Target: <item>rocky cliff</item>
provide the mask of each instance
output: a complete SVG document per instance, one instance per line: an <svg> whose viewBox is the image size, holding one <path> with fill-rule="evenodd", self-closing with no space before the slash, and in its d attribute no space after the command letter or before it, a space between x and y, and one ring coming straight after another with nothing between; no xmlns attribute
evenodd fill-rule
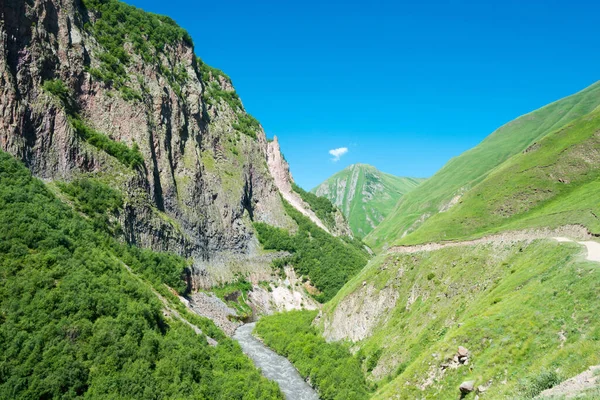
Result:
<svg viewBox="0 0 600 400"><path fill-rule="evenodd" d="M346 221L340 211L336 208L333 212L332 223L328 224L320 219L311 208L309 204L303 200L299 193L295 192L293 187L294 181L289 169L289 165L283 156L280 149L278 138L275 136L273 140L268 143L267 158L268 167L281 194L284 199L319 227L327 232L336 236L353 236Z"/></svg>
<svg viewBox="0 0 600 400"><path fill-rule="evenodd" d="M246 113L228 77L219 71L203 64L196 56L189 36L169 19L144 12L116 1L40 0L36 1L5 0L0 5L0 147L20 159L38 176L48 181L71 180L85 176L101 180L121 190L126 203L118 215L124 237L130 243L194 257L196 276L201 276L209 260L242 259L253 256L258 245L253 233L252 220L290 229L295 224L284 212L278 190L267 166L267 142L261 126ZM139 154L141 162L133 161Z"/></svg>

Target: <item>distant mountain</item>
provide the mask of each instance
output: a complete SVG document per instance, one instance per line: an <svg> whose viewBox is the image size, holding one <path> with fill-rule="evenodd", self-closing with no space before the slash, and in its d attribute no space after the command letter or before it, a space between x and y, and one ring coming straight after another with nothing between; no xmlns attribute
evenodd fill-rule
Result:
<svg viewBox="0 0 600 400"><path fill-rule="evenodd" d="M399 199L405 194L419 185L424 179L400 177L381 172L371 165L363 164L354 164L337 173L312 190L316 195L327 198L342 211L348 220L350 227L355 234L365 236L375 228L394 208Z"/></svg>

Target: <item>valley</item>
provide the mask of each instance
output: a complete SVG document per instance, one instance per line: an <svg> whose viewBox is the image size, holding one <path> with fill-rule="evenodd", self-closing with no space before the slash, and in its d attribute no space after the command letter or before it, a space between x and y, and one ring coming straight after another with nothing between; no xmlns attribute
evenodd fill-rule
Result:
<svg viewBox="0 0 600 400"><path fill-rule="evenodd" d="M508 122L471 149L459 154L428 178L394 176L365 163L338 164L348 147L333 148L330 164L341 168L311 190L299 186L283 153L286 133L268 136L260 122L248 113L229 76L199 58L213 33L197 42L170 17L150 13L118 0L6 0L0 4L0 229L0 399L311 399L334 400L399 399L595 399L599 397L600 328L600 83Z"/></svg>

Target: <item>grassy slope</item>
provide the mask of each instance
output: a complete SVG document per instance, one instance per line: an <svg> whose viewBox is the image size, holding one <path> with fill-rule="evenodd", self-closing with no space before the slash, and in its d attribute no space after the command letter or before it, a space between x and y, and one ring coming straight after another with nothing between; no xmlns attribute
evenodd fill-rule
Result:
<svg viewBox="0 0 600 400"><path fill-rule="evenodd" d="M582 91L510 122L497 130L476 147L449 161L438 173L401 199L396 208L365 240L372 248L381 248L400 238L407 231L414 231L427 217L437 214L442 206L448 203L452 198L482 181L495 168L512 156L525 150L528 146L561 127L594 110L600 103L600 83L596 83Z"/></svg>
<svg viewBox="0 0 600 400"><path fill-rule="evenodd" d="M568 224L583 224L596 233L600 233L600 222L597 217L600 213L600 181L600 113L599 109L546 136L525 152L515 155L496 169L484 180L463 196L461 202L446 212L438 214L429 219L414 233L401 240L402 244L464 238L502 230L546 226L553 227Z"/></svg>
<svg viewBox="0 0 600 400"><path fill-rule="evenodd" d="M347 219L354 234L365 236L389 214L402 196L417 187L424 179L400 177L378 171L375 167L364 164L354 164L337 173L315 188L310 192L326 197L342 210Z"/></svg>
<svg viewBox="0 0 600 400"><path fill-rule="evenodd" d="M386 323L379 326L374 335L358 343L366 357L380 350L379 367L390 377L380 381L380 388L374 398L411 398L444 399L457 397L459 383L473 379L478 386L493 381L485 396L489 399L503 399L510 395L526 399L525 392L535 386L531 383L544 376L544 371L557 371L559 379L572 376L600 362L600 323L598 295L600 288L600 270L596 264L583 261L581 248L574 244L560 244L548 241L538 241L529 245L521 244L456 248L406 255L395 254L381 255L344 287L332 301L325 306L324 313L330 313L349 293L360 292L365 280L379 289L391 285L398 290L399 298ZM422 391L416 386L426 381L432 365L437 366L454 355L459 344L467 347L472 353L470 365L448 370L443 377ZM419 296L410 308L405 307L413 289ZM523 393L519 382L528 378ZM559 331L566 335L566 341L561 343Z"/></svg>

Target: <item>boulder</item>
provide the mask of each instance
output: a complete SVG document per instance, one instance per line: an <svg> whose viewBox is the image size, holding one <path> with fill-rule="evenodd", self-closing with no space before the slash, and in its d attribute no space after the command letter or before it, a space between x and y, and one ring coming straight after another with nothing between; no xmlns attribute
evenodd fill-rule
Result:
<svg viewBox="0 0 600 400"><path fill-rule="evenodd" d="M465 381L460 385L459 389L461 393L466 394L471 393L473 390L474 392L475 385L475 381Z"/></svg>
<svg viewBox="0 0 600 400"><path fill-rule="evenodd" d="M469 354L469 350L466 348L462 346L460 346L458 347L458 351L457 353L459 357L467 357Z"/></svg>

